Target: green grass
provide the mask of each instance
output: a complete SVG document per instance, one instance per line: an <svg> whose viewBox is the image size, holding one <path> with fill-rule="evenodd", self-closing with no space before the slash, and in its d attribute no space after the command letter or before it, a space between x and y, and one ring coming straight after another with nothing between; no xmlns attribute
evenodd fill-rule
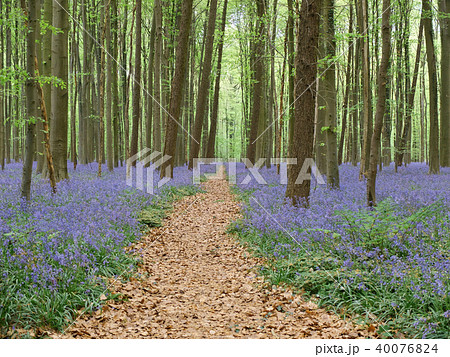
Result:
<svg viewBox="0 0 450 357"><path fill-rule="evenodd" d="M89 313L100 308L103 303L99 298L104 292L108 299L118 298L106 291L108 278L119 276L122 279L126 280L135 275L136 268L140 263L140 257L131 250L118 246L111 242L110 247L114 246L113 250L100 249L94 250L85 244L79 247L87 254L93 254L95 261L99 262L96 276L89 281L85 279L86 273L81 266L77 270L63 271L57 278L62 281L71 281L64 290L53 291L41 289L37 295L32 288L27 289L28 279L26 270L11 271L7 278L3 278L0 284L0 337L7 338L22 338L39 337L38 329L42 330L49 329L62 331L72 321L77 311L84 310ZM172 211L174 203L183 197L197 194L201 189L197 186L165 186L159 196L155 197L152 204L138 213L142 232L163 225L162 220ZM139 239L135 232L130 228L127 234L125 246ZM17 232L5 233L14 237L15 242L26 240L26 236ZM43 250L40 240L36 240L35 245L31 249L36 249L36 253ZM27 224L27 216L25 212L17 224ZM18 290L22 292L20 296L8 292ZM45 234L42 238L49 237L57 232ZM29 263L38 265L43 262L31 261ZM63 243L60 249L65 249Z"/></svg>
<svg viewBox="0 0 450 357"><path fill-rule="evenodd" d="M352 260L354 264L351 269L343 268L345 258L334 247L343 239L339 233L319 230L330 238L319 242L309 241L297 252L292 251L292 238L283 232L262 233L244 221L232 223L228 229L253 255L264 258L265 264L259 267L259 271L269 285L287 286L309 298L314 298L320 305L328 308L343 316L349 316L362 323L369 324L376 323L379 327L378 333L384 338L401 337L417 338L425 335L434 338L450 338L450 318L442 316L444 312L449 310L450 296L440 297L427 294L422 296L423 301L416 297L408 284L395 283L379 284L380 277L373 273L373 268L385 264L383 259L366 265L355 256ZM429 206L412 211L409 216L401 217L395 214L396 210L395 204L388 199L379 204L376 211L363 210L359 212L345 211L334 212L348 225L346 233L353 238L355 247L361 247L367 250L380 249L387 257L394 256L408 260L405 255L407 250L417 248L414 241L409 238L419 222L424 225L430 217L445 222L447 211L439 201ZM449 251L450 238L436 239L438 232L433 232L429 237L421 235L421 241L438 251ZM428 286L429 282L422 278L421 271L411 269L405 272L408 281L412 284ZM251 197L251 192L239 191L235 190L239 199L245 202ZM394 245L389 238L393 234L400 236L400 246ZM424 333L429 325L433 324L433 331L428 334ZM386 270L386 283L394 277ZM312 236L320 229L310 228Z"/></svg>

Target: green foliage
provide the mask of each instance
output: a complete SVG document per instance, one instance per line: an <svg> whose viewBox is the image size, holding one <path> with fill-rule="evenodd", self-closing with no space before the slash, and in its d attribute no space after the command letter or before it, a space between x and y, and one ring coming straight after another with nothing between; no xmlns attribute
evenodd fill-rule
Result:
<svg viewBox="0 0 450 357"><path fill-rule="evenodd" d="M189 196L194 195L201 191L197 186L182 186L178 187L174 186L166 186L163 190L162 195L157 197L152 204L141 211L138 216L138 221L149 228L158 227L162 226L162 222L170 213L172 211L173 203L185 196Z"/></svg>
<svg viewBox="0 0 450 357"><path fill-rule="evenodd" d="M409 248L411 243L408 238L414 234L414 229L419 225L427 225L427 222L430 217L436 217L436 219L445 220L446 211L441 199L429 206L421 208L417 210L411 210L411 216L402 217L398 215L399 208L395 202L390 199L386 199L378 204L375 210L345 211L336 211L335 214L342 218L341 224L352 238L355 246L360 246L367 249L379 248L387 251L391 254L404 255L404 248ZM437 241L433 235L425 237L425 242L431 246L435 245ZM400 246L391 245L391 239L395 236L399 240Z"/></svg>
<svg viewBox="0 0 450 357"><path fill-rule="evenodd" d="M66 89L67 87L67 83L61 79L55 76L45 76L39 75L41 76L36 77L36 79L42 87L45 84L49 84L53 86L58 87L61 89Z"/></svg>
<svg viewBox="0 0 450 357"><path fill-rule="evenodd" d="M3 272L8 272L2 279L0 286L0 336L17 337L21 338L32 337L33 334L21 335L11 329L11 324L30 332L37 327L63 330L72 320L75 313L83 308L89 313L100 308L102 302L97 299L104 293L108 299L117 298L107 291L107 278L120 275L121 279L127 279L133 276L135 269L140 262L140 257L115 244L112 237L109 245L107 241L100 249L95 249L84 241L75 248L68 239L60 236L60 232L55 231L49 234L46 232L36 239L24 256L28 257L45 256L45 242L51 241L55 236L59 239L58 254L76 249L80 250L97 261L95 276L86 282L86 269L82 264L75 270L68 271L64 265L55 266L63 271L58 281L69 282L66 288L60 290L42 289L39 294L35 294L33 289L27 289L27 284L34 285L33 281L29 280L29 270L49 263L44 260L29 259L26 269L16 269L12 267L3 267ZM144 230L161 225L162 219L169 214L175 201L185 196L194 195L202 190L197 186L165 186L159 196L155 197L153 204L145 208L138 216ZM4 255L11 255L13 251L13 245L18 245L29 241L26 233L20 231L21 227L29 225L30 215L24 210L15 224L16 229L2 235L10 241L0 253ZM133 243L136 239L136 232L129 227L125 227L125 245ZM22 291L22 294L10 294L9 291Z"/></svg>
<svg viewBox="0 0 450 357"><path fill-rule="evenodd" d="M23 85L28 77L26 70L22 68L16 68L12 66L8 67L6 67L0 68L0 85L4 85L7 83L11 83L14 85L19 86Z"/></svg>
<svg viewBox="0 0 450 357"><path fill-rule="evenodd" d="M450 245L450 233L447 228L449 223L448 208L440 201L419 209L409 208L410 214L403 216L399 216L398 204L390 199L385 199L373 210L362 209L357 212L346 210L339 210L334 213L338 220L337 226L345 227L345 238L339 233L331 230L308 228L300 230L310 235L311 241L302 243L298 252L291 249L293 238L282 232L261 232L244 225L242 221L234 222L228 229L228 233L236 235L242 244L256 256L264 258L265 262L260 268L260 273L269 285L286 285L312 298L319 298L319 304L332 309L341 314L356 317L364 323L382 322L378 332L383 337L391 338L398 332L410 337L420 337L417 326L422 321L437 321L433 337L449 338L450 320L446 315L450 301L450 297L443 298L429 293L422 302L408 286L401 284L380 284L380 276L373 273L380 263L389 257L397 257L401 259L409 249L413 249L417 239L427 246L435 247L442 252L448 252ZM420 268L411 268L406 271L399 272L400 276L386 272L385 280L395 279L400 280L405 273L418 286L423 286L424 282ZM430 221L442 222L443 230L417 236L417 226L427 227ZM346 268L344 262L348 258L337 247L343 244L351 244L355 251L351 268ZM359 248L366 252L379 250L382 255L369 261L362 259L358 254ZM318 234L325 236L325 240L313 241ZM241 194L239 199L248 199ZM441 239L443 233L448 239Z"/></svg>
<svg viewBox="0 0 450 357"><path fill-rule="evenodd" d="M40 21L40 27L41 35L45 35L47 31L51 31L52 34L57 34L62 33L64 32L60 29L53 26L42 19Z"/></svg>

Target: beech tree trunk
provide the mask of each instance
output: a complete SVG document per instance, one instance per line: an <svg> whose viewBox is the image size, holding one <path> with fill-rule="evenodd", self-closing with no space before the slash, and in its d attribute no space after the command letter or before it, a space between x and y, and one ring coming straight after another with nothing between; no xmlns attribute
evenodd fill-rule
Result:
<svg viewBox="0 0 450 357"><path fill-rule="evenodd" d="M378 98L376 108L374 132L371 139L371 143L369 167L369 172L367 178L367 202L368 206L372 206L376 204L376 180L381 134L383 123L383 116L385 115L386 99L386 92L388 80L388 71L390 58L391 46L390 5L390 0L383 0L382 26L381 30L382 36L382 55L378 75Z"/></svg>
<svg viewBox="0 0 450 357"><path fill-rule="evenodd" d="M303 0L301 5L299 27L299 35L297 41L297 49L295 63L296 74L295 81L295 121L294 126L293 139L290 143L291 148L289 150L291 157L297 159L297 164L288 166L288 183L286 191L286 197L292 200L294 205L309 205L310 186L311 182L307 179L301 182L296 183L298 177L305 160L312 157L313 150L314 130L315 100L316 95L314 90L317 77L317 51L319 32L319 25L320 19L319 15L320 5L320 0L313 0L307 1Z"/></svg>
<svg viewBox="0 0 450 357"><path fill-rule="evenodd" d="M429 82L429 98L430 106L429 113L430 117L429 138L429 170L430 174L436 174L440 172L439 151L439 136L438 113L438 108L437 104L438 100L437 75L436 62L436 57L433 39L433 32L431 14L431 7L430 0L423 0L422 5L422 14L424 25L428 70Z"/></svg>
<svg viewBox="0 0 450 357"><path fill-rule="evenodd" d="M23 163L22 181L21 188L21 196L29 201L31 197L31 184L32 168L35 151L35 144L34 140L35 132L35 122L37 114L37 102L35 86L35 67L36 45L36 27L38 12L37 13L38 7L35 1L31 0L28 1L28 9L25 3L25 0L21 0L21 5L27 19L26 21L27 31L27 55L26 68L27 72L26 89L27 122L26 129L25 159Z"/></svg>
<svg viewBox="0 0 450 357"><path fill-rule="evenodd" d="M346 86L343 101L343 107L342 120L341 133L339 142L338 155L338 165L341 165L343 161L343 156L345 135L347 128L347 120L349 99L351 84L352 63L353 63L352 57L353 51L353 44L354 40L349 37L347 51L348 51L347 60L347 66L345 74L346 78L345 82ZM349 34L352 34L353 30L353 7L350 3L349 28ZM347 140L347 147L350 148L351 146L351 140ZM351 136L351 130L349 130L349 139Z"/></svg>
<svg viewBox="0 0 450 357"><path fill-rule="evenodd" d="M141 97L140 95L141 87L140 83L141 79L141 39L142 17L142 0L136 0L136 22L135 65L133 83L132 110L133 114L132 119L132 132L130 150L130 157L138 153L139 127L141 114L140 109L140 101ZM135 166L136 164L136 160L133 160L132 165Z"/></svg>
<svg viewBox="0 0 450 357"><path fill-rule="evenodd" d="M51 86L51 147L55 172L55 177L57 181L68 179L67 162L68 123L68 90L67 86L63 88L61 87ZM53 2L53 26L59 29L58 33L52 33L52 75L68 84L68 32L69 26L67 10L68 6L68 0L60 0L59 3Z"/></svg>
<svg viewBox="0 0 450 357"><path fill-rule="evenodd" d="M153 117L154 124L153 129L153 149L156 151L161 151L162 148L161 143L161 67L162 45L162 15L161 0L155 0L154 10L155 14L155 43L154 66L154 97L155 101L153 109L154 110Z"/></svg>
<svg viewBox="0 0 450 357"><path fill-rule="evenodd" d="M113 67L111 63L115 61L110 56L106 56L107 65L106 70L106 106L105 104L106 112L106 158L108 170L112 172L114 167L113 146L113 135L112 112L112 100L113 102L112 82L113 72L112 74ZM111 41L111 14L110 16L111 11L109 7L111 0L105 0L105 31L106 46L108 50L108 53L113 54L113 45Z"/></svg>
<svg viewBox="0 0 450 357"><path fill-rule="evenodd" d="M258 133L258 128L260 119L261 103L263 92L263 85L264 67L263 62L265 29L264 24L264 18L265 0L256 0L257 12L257 22L254 42L253 47L255 61L254 62L254 74L253 95L249 139L247 151L247 157L251 163L255 163L256 159L256 141Z"/></svg>
<svg viewBox="0 0 450 357"><path fill-rule="evenodd" d="M212 65L212 60L214 40L215 26L217 10L217 0L211 0L210 3L208 24L205 43L205 54L202 68L200 85L198 92L198 97L196 107L196 113L194 122L193 135L191 142L191 146L189 164L189 169L193 169L193 159L198 157L200 152L200 144L203 124L205 116L206 106L208 98L210 83L210 76Z"/></svg>
<svg viewBox="0 0 450 357"><path fill-rule="evenodd" d="M295 25L294 22L294 17L293 0L288 0L288 18L287 22L288 36L288 100L288 119L289 117L288 126L288 144L290 149L293 138L294 128L295 119L294 106L294 65L295 59L294 46L295 48L294 41L295 41L294 30ZM289 157L292 154L288 153Z"/></svg>
<svg viewBox="0 0 450 357"><path fill-rule="evenodd" d="M361 154L360 179L367 175L369 165L369 161L371 146L371 141L373 130L372 105L372 95L371 91L369 57L370 57L369 44L368 4L366 0L361 0L361 21L359 29L360 33L363 37L362 42L363 42L362 49L362 63L363 85L363 101L364 105L363 116L363 148Z"/></svg>
<svg viewBox="0 0 450 357"><path fill-rule="evenodd" d="M408 152L407 147L408 137L410 137L411 131L412 114L414 107L414 101L417 83L418 74L419 70L421 49L422 42L423 28L423 21L421 21L419 28L419 33L417 49L413 78L411 86L408 91L406 106L406 116L404 122L403 130L400 138L399 139L398 155L396 155L397 161L396 166L402 166L403 159L406 153Z"/></svg>
<svg viewBox="0 0 450 357"><path fill-rule="evenodd" d="M173 164L176 151L177 135L177 127L179 123L184 83L186 60L188 55L189 43L189 37L191 25L193 6L193 0L186 0L182 2L180 19L179 24L180 31L178 37L175 61L175 69L172 81L170 98L168 116L166 122L165 140L164 151L164 155L169 155L170 159L163 163L161 167L161 178L166 177L173 177ZM166 173L167 167L171 169Z"/></svg>
<svg viewBox="0 0 450 357"><path fill-rule="evenodd" d="M152 145L152 135L153 115L154 105L159 107L159 103L154 103L153 90L154 82L153 84L154 66L154 53L156 25L155 16L155 11L153 15L151 31L150 35L149 48L148 72L147 74L148 82L146 86L147 90L145 94L147 101L146 124L146 137L146 147L151 149Z"/></svg>
<svg viewBox="0 0 450 357"><path fill-rule="evenodd" d="M336 97L335 62L334 58L336 54L336 49L334 23L334 0L324 0L322 12L325 16L325 53L327 57L332 59L331 64L327 65L327 70L325 71L323 85L325 100L325 127L326 151L327 185L330 188L339 188L339 173L337 151L337 130L336 107Z"/></svg>
<svg viewBox="0 0 450 357"><path fill-rule="evenodd" d="M112 93L112 97L113 105L112 103L113 147L113 153L114 167L118 167L119 163L119 120L120 118L119 113L118 78L118 66L117 61L113 60L111 64L111 69ZM118 33L117 4L117 0L111 0L111 11L112 47L112 51L111 53L114 59L118 59Z"/></svg>
<svg viewBox="0 0 450 357"><path fill-rule="evenodd" d="M440 113L440 165L444 167L450 166L450 67L450 27L449 29L450 21L449 17L450 13L450 0L439 0L439 9L441 13L440 25L441 43L441 82Z"/></svg>
<svg viewBox="0 0 450 357"><path fill-rule="evenodd" d="M4 106L3 95L0 95L0 167L3 172L5 165L5 142L4 137L5 139L4 110L3 111ZM3 53L4 49L4 31L3 24L0 24L0 52ZM0 68L3 68L3 55L0 55ZM0 14L4 13L3 12L3 4L4 3L0 2ZM3 92L4 89L4 85L0 84L0 92Z"/></svg>
<svg viewBox="0 0 450 357"><path fill-rule="evenodd" d="M213 158L215 155L215 144L216 140L217 124L219 104L220 84L221 72L221 68L223 52L223 42L225 33L226 21L227 8L228 0L224 0L221 26L221 30L218 48L216 78L215 83L213 105L211 117L211 122L207 147L206 158Z"/></svg>

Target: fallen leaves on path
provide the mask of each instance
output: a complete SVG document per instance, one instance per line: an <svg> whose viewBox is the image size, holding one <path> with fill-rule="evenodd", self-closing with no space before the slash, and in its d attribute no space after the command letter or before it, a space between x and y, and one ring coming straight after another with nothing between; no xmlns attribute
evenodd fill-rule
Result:
<svg viewBox="0 0 450 357"><path fill-rule="evenodd" d="M133 248L141 252L143 261L136 276L128 281L117 281L111 289L113 294L120 294L120 300L108 300L103 295L99 298L106 301L102 309L91 315L83 315L63 334L50 334L56 338L357 338L374 336L374 332L362 327L358 327L323 309L311 302L304 301L301 296L280 288L269 290L254 270L262 262L252 256L226 232L227 225L239 217L239 207L229 190L228 183L221 178L204 183L207 192L184 198L175 204L174 211L161 227L153 229L149 235L142 238Z"/></svg>

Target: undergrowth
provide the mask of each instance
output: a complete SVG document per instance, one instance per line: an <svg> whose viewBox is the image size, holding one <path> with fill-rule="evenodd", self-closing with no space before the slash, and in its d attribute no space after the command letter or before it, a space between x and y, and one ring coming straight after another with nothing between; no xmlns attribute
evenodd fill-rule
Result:
<svg viewBox="0 0 450 357"><path fill-rule="evenodd" d="M104 215L94 223L79 221L80 228L78 232L47 229L41 224L41 232L31 224L37 215L42 218L45 214L11 206L11 214L7 217L5 212L0 218L4 231L0 231L0 337L25 337L39 336L38 332L46 329L63 330L72 320L79 310L86 308L88 312L101 307L100 297L107 287L107 278L120 276L126 280L133 274L140 259L131 249L125 249L138 239L141 232L162 224L162 220L169 214L175 201L187 195L194 195L201 190L199 186L165 186L157 197L152 199L136 197L132 188L119 189L118 196L103 204L99 202L95 212L111 209L111 216ZM67 211L67 215L76 214L68 207L77 200L76 195L68 192L64 200L56 202L44 197L37 196L34 200L40 200L38 207L54 207L49 210ZM134 211L136 216L125 219L113 217L122 205L129 206L124 215ZM78 209L87 209L86 197L91 202L97 200L96 196L84 192ZM60 214L55 218L63 222L65 217ZM88 225L87 235L81 231ZM114 298L106 292L107 299ZM141 223L134 223L136 219Z"/></svg>
<svg viewBox="0 0 450 357"><path fill-rule="evenodd" d="M270 285L287 285L311 298L318 298L319 304L344 315L350 315L360 321L377 326L380 336L388 338L405 336L411 338L450 338L450 288L448 278L450 259L450 222L449 207L439 200L432 204L422 207L400 207L392 199L386 198L373 210L363 208L356 210L341 209L335 210L330 218L331 222L328 228L292 226L288 231L279 227L264 230L255 226L245 218L229 226L229 232L237 235L240 241L256 256L265 258L266 264L260 267L260 272ZM245 191L235 187L234 192L247 207L254 190Z"/></svg>

